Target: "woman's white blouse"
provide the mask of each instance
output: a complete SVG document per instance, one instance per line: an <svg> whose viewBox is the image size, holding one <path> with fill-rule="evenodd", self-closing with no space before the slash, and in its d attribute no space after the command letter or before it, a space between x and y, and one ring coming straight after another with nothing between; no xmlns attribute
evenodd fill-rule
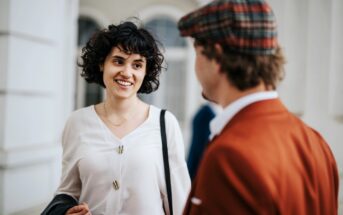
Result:
<svg viewBox="0 0 343 215"><path fill-rule="evenodd" d="M56 194L64 193L72 196L80 202L87 202L93 215L159 215L164 214L163 203L168 215L169 213L165 181L159 118L161 110L151 105L148 118L135 130L120 139L115 136L99 117L95 111L94 106L83 108L72 113L65 126L62 138L63 155L61 183ZM166 112L166 128L171 180L174 215L181 215L190 188L190 180L185 160L183 140L178 122L170 112Z"/></svg>

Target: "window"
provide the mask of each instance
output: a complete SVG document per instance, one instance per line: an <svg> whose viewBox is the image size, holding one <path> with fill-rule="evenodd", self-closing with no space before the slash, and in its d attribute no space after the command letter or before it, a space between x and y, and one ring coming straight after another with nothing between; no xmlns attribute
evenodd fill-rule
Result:
<svg viewBox="0 0 343 215"><path fill-rule="evenodd" d="M89 105L96 104L102 101L103 91L102 87L94 83L90 84L85 81L80 75L80 67L76 70L78 71L76 80L77 80L76 87L77 85L76 96L76 108L84 107ZM93 33L100 29L100 26L93 20L87 17L79 17L78 22L78 41L79 53L81 53L81 49L91 37Z"/></svg>
<svg viewBox="0 0 343 215"><path fill-rule="evenodd" d="M185 39L179 36L179 32L177 28L176 24L174 21L167 17L159 17L161 18L151 20L145 24L145 27L152 32L157 35L158 39L162 42L165 47L170 48L180 47L182 48L186 47L186 43Z"/></svg>
<svg viewBox="0 0 343 215"><path fill-rule="evenodd" d="M147 102L162 108L166 108L176 115L181 125L184 124L185 116L185 107L187 75L186 76L187 45L185 39L179 36L179 32L176 25L176 22L168 17L161 16L153 19L145 23L145 27L156 36L156 37L163 45L165 49L165 63L166 71L162 71L160 79L160 86L157 92L148 95L144 94L140 95L143 100Z"/></svg>

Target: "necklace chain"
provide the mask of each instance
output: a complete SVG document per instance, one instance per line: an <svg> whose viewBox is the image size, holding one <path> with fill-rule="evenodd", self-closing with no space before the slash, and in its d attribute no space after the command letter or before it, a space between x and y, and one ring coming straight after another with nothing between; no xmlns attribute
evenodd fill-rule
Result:
<svg viewBox="0 0 343 215"><path fill-rule="evenodd" d="M136 114L135 114L131 117L126 119L124 118L121 122L117 123L113 123L109 118L108 113L107 111L105 101L103 104L103 108L105 113L105 117L104 117L106 121L112 125L112 126L117 127L118 127L124 124L125 123L129 120L133 118Z"/></svg>

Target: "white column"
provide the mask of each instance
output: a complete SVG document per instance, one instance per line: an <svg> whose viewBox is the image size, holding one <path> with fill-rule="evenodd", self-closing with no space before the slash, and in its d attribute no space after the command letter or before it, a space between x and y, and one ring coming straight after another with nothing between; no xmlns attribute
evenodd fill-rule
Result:
<svg viewBox="0 0 343 215"><path fill-rule="evenodd" d="M290 110L290 111L299 116L304 115L305 101L305 96L306 54L307 42L306 44L307 36L307 20L306 18L308 13L307 0L298 1L294 0L285 1L269 0L270 3L275 13L278 26L278 36L280 45L284 52L287 62L285 66L285 76L278 89L280 96L285 104Z"/></svg>
<svg viewBox="0 0 343 215"><path fill-rule="evenodd" d="M343 2L340 0L333 0L333 9L331 17L332 22L331 41L332 39L331 48L332 48L331 53L332 58L331 61L332 65L330 73L330 101L329 105L330 111L331 116L332 116L338 120L343 121L343 62L342 58L343 54L343 22L342 24L343 16Z"/></svg>
<svg viewBox="0 0 343 215"><path fill-rule="evenodd" d="M0 5L0 149L0 214L7 215L40 205L50 199L59 179L61 150L59 140L64 121L73 107L73 85L75 67L74 54L76 47L75 41L76 35L76 20L78 1L61 0L29 0L25 1L15 0L1 0Z"/></svg>
<svg viewBox="0 0 343 215"><path fill-rule="evenodd" d="M331 24L332 25L331 34L331 69L329 72L329 79L330 83L329 88L329 116L331 120L330 123L330 130L328 131L331 135L330 141L332 141L334 145L333 144L334 153L338 162L340 171L340 185L341 183L339 196L340 198L340 214L343 214L343 190L342 186L343 180L343 147L341 141L343 138L343 58L342 60L343 52L343 43L342 39L343 35L343 22L342 24L343 16L342 12L343 10L343 1L339 0L333 0L332 3Z"/></svg>
<svg viewBox="0 0 343 215"><path fill-rule="evenodd" d="M327 1L317 0L311 0L308 5L309 9L308 22L307 62L306 81L306 106L304 120L311 126L320 132L329 144L336 159L340 173L340 183L342 183L343 157L343 148L341 142L343 138L343 121L339 119L342 115L342 106L342 88L340 80L343 81L342 70L342 62L340 54L342 54L342 44L341 40L342 32L341 16L342 2L339 0L331 0ZM340 206L343 203L342 186L340 187ZM342 205L340 209L340 214L343 213Z"/></svg>
<svg viewBox="0 0 343 215"><path fill-rule="evenodd" d="M281 45L285 53L287 62L285 66L285 77L280 86L280 95L287 106L292 112L300 116L304 114L305 100L305 96L306 62L306 55L307 45L306 41L307 37L307 19L304 19L308 13L307 1L305 0L300 1L294 0L285 1L284 16L284 25L282 35L283 42Z"/></svg>
<svg viewBox="0 0 343 215"><path fill-rule="evenodd" d="M330 65L331 53L331 18L332 6L331 1L313 0L308 3L309 12L308 17L307 57L306 61L307 65L306 78L305 84L306 90L306 112L304 118L308 123L320 131L324 132L327 127L328 117L327 118L328 110L329 84L329 76L331 64Z"/></svg>

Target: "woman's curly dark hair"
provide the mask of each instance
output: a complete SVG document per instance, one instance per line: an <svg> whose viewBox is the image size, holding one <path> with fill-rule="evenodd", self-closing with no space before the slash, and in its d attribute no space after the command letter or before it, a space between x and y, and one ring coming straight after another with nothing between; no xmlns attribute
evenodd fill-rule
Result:
<svg viewBox="0 0 343 215"><path fill-rule="evenodd" d="M82 50L81 59L82 57L82 63L77 63L82 69L81 76L85 78L88 83L96 83L105 88L105 85L103 81L103 72L100 71L100 67L104 62L107 56L111 51L113 47L118 47L127 54L138 54L146 58L147 62L146 73L142 85L137 93L150 93L158 89L159 85L159 76L163 67L162 66L164 58L159 48L160 43L145 29L137 26L132 21L127 21L117 25L109 25L108 28L95 33Z"/></svg>

